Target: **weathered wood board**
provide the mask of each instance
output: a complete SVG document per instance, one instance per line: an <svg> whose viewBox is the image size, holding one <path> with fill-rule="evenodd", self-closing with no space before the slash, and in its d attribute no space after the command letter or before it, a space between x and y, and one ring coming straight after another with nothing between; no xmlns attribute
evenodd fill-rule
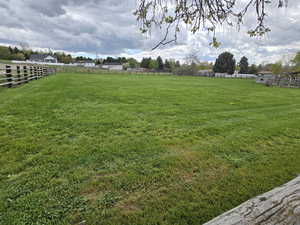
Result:
<svg viewBox="0 0 300 225"><path fill-rule="evenodd" d="M231 210L225 213L209 222L203 225L300 225L300 176L284 185L262 195L254 198Z"/></svg>

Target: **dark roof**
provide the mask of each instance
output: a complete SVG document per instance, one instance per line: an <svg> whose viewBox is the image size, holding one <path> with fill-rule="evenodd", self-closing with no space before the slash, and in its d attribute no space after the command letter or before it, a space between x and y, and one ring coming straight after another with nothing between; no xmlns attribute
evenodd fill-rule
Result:
<svg viewBox="0 0 300 225"><path fill-rule="evenodd" d="M30 56L30 60L34 61L39 60L43 60L49 56L50 56L56 59L56 57L48 54L34 54Z"/></svg>

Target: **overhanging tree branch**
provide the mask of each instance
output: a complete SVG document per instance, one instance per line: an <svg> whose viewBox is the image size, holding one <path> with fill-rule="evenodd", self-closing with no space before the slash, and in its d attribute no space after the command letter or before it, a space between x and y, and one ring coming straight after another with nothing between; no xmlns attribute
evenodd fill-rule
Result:
<svg viewBox="0 0 300 225"><path fill-rule="evenodd" d="M153 49L157 48L160 46L168 44L177 40L177 33L180 32L180 25L185 24L189 26L191 32L195 33L202 29L213 33L213 40L211 44L216 47L220 44L215 37L216 26L226 24L230 26L235 26L239 29L245 15L250 9L254 10L257 16L257 23L254 29L248 31L250 36L260 36L271 30L265 25L266 11L267 6L273 2L270 0L248 0L241 8L237 9L238 0L138 0L137 10L134 13L140 25L140 29L142 33L150 32L154 26L163 29L164 25L167 24L164 37ZM287 0L272 0L278 2L278 7L282 7L287 6ZM169 35L170 37L171 28L173 29L174 37L168 40Z"/></svg>

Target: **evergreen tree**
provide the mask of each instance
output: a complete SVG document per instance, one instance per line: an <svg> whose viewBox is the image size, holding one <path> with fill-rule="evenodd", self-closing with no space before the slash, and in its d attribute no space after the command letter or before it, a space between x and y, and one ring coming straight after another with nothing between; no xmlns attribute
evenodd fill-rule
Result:
<svg viewBox="0 0 300 225"><path fill-rule="evenodd" d="M141 62L141 67L144 68L149 68L149 58L143 58Z"/></svg>
<svg viewBox="0 0 300 225"><path fill-rule="evenodd" d="M8 48L11 55L12 54L14 53L14 49L13 51L12 47L9 46Z"/></svg>
<svg viewBox="0 0 300 225"><path fill-rule="evenodd" d="M247 74L249 70L249 66L248 59L244 56L243 56L240 61L239 64L240 69L239 73L242 74Z"/></svg>
<svg viewBox="0 0 300 225"><path fill-rule="evenodd" d="M233 74L235 70L235 66L236 62L234 58L233 54L232 54L228 52L222 52L224 53L220 54L216 60L215 64L213 68L213 71L217 73L224 73Z"/></svg>
<svg viewBox="0 0 300 225"><path fill-rule="evenodd" d="M16 46L13 50L13 53L16 54L20 53L20 51Z"/></svg>
<svg viewBox="0 0 300 225"><path fill-rule="evenodd" d="M157 60L158 70L162 70L160 71L164 70L164 64L162 58L159 56L158 55L156 62Z"/></svg>
<svg viewBox="0 0 300 225"><path fill-rule="evenodd" d="M169 61L167 60L165 60L164 69L169 72L171 71L171 65Z"/></svg>

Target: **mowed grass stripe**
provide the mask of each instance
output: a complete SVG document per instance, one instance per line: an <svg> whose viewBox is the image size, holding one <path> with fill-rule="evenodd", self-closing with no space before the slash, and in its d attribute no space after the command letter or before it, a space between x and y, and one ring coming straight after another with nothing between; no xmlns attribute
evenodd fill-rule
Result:
<svg viewBox="0 0 300 225"><path fill-rule="evenodd" d="M0 90L0 195L0 224L78 224L85 220L87 224L200 224L256 195L267 191L295 177L300 171L300 93L298 89L269 88L258 84L251 80L240 80L166 76L58 74L17 88Z"/></svg>

